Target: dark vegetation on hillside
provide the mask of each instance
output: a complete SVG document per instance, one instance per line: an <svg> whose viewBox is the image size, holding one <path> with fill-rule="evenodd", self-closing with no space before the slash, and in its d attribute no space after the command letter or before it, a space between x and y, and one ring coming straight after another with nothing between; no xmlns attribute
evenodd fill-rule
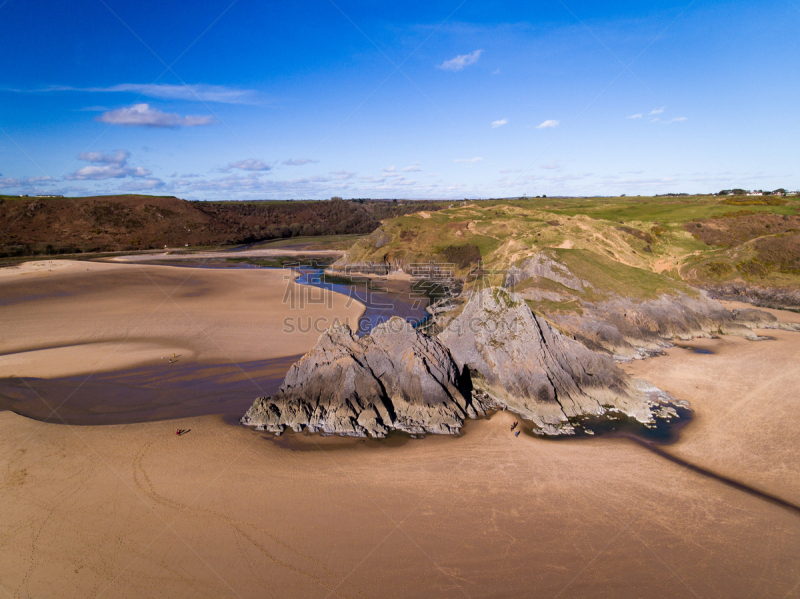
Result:
<svg viewBox="0 0 800 599"><path fill-rule="evenodd" d="M800 230L800 216L794 215L784 215L746 210L728 213L718 217L687 222L683 227L700 240L710 246L728 247L738 245L752 239L769 235L783 234Z"/></svg>
<svg viewBox="0 0 800 599"><path fill-rule="evenodd" d="M684 227L698 239L711 246L724 247L733 247L745 244L756 252L754 256L736 263L735 270L749 278L763 278L773 272L796 275L800 273L800 215L783 215L745 210L708 219L686 223ZM713 277L724 277L733 273L734 266L725 262L715 261L705 265L706 274Z"/></svg>
<svg viewBox="0 0 800 599"><path fill-rule="evenodd" d="M463 269L480 263L481 259L481 252L477 245L471 244L463 245L451 245L447 246L442 249L442 254L448 262L455 264L458 268Z"/></svg>
<svg viewBox="0 0 800 599"><path fill-rule="evenodd" d="M0 198L0 257L90 252L143 250L170 247L243 244L267 240L305 236L368 234L377 228L382 220L423 210L434 211L447 207L447 202L397 202L377 200L364 200L229 202L191 202L172 197L125 195L79 198Z"/></svg>

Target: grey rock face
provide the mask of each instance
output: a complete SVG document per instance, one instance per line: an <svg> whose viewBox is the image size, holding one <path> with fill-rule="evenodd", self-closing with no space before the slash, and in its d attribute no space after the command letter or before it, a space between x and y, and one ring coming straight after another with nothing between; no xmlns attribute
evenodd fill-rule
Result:
<svg viewBox="0 0 800 599"><path fill-rule="evenodd" d="M310 432L363 436L383 437L391 428L417 434L426 432L450 434L459 432L465 418L483 409L478 400L473 400L467 389L468 384L447 350L439 341L416 331L402 319L396 317L376 327L370 334L359 339L346 325L335 325L320 337L317 346L291 367L282 386L274 396L258 398L240 422L279 434L288 426L299 432L306 426Z"/></svg>
<svg viewBox="0 0 800 599"><path fill-rule="evenodd" d="M568 418L584 415L601 415L610 410L620 411L642 422L652 422L652 407L658 403L660 392L648 384L631 378L616 366L612 358L589 350L580 343L562 334L542 318L533 314L521 296L499 288L490 288L475 294L462 311L439 336L459 366L469 368L474 388L486 391L499 403L535 422L545 433L556 434L571 431Z"/></svg>
<svg viewBox="0 0 800 599"><path fill-rule="evenodd" d="M577 277L562 264L550 258L543 252L523 261L519 267L511 267L506 276L505 287L512 287L528 279L540 277L559 283L565 287L574 291L581 291L585 288L592 288L589 283Z"/></svg>
<svg viewBox="0 0 800 599"><path fill-rule="evenodd" d="M345 325L335 325L320 337L316 347L293 365L278 393L257 399L240 422L279 434L288 426L294 430L358 436L384 437L391 428L412 433L457 434L467 417L476 417L489 408L507 408L534 422L545 434L568 434L574 431L568 419L583 415L600 416L611 410L620 412L649 424L667 396L647 383L629 378L609 356L596 353L561 333L529 309L523 298L498 287L475 294L458 317L436 338L425 336L397 316L360 339Z"/></svg>
<svg viewBox="0 0 800 599"><path fill-rule="evenodd" d="M552 316L557 325L572 334L589 348L610 353L619 358L636 358L654 354L672 345L671 341L722 335L736 335L752 340L760 339L753 329L758 328L781 328L795 330L795 326L784 323L778 323L773 315L763 311L752 309L735 311L726 309L718 302L703 296L694 298L683 294L673 295L664 295L657 299L644 301L625 298L616 298L599 303L583 303L582 314L565 314Z"/></svg>
<svg viewBox="0 0 800 599"><path fill-rule="evenodd" d="M713 298L746 302L762 307L781 309L796 310L800 309L800 291L794 289L766 288L739 282L732 282L723 284L707 285L706 288Z"/></svg>

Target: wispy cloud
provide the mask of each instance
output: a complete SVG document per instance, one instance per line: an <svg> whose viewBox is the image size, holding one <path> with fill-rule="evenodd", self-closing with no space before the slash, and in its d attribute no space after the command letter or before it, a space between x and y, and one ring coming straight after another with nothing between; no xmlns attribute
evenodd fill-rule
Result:
<svg viewBox="0 0 800 599"><path fill-rule="evenodd" d="M476 163L483 160L483 158L481 157L474 157L476 158L464 159L455 159L454 162L457 163Z"/></svg>
<svg viewBox="0 0 800 599"><path fill-rule="evenodd" d="M83 152L77 157L82 161L91 163L91 165L83 167L72 173L65 176L66 180L104 180L131 177L142 178L151 176L151 171L140 167L132 167L126 163L131 154L125 150L118 150L111 154L104 154L100 152Z"/></svg>
<svg viewBox="0 0 800 599"><path fill-rule="evenodd" d="M157 178L150 178L142 180L134 180L124 183L120 186L120 190L125 191L151 191L165 187L165 182Z"/></svg>
<svg viewBox="0 0 800 599"><path fill-rule="evenodd" d="M422 170L420 165L422 164L418 161L400 170L403 172L419 172Z"/></svg>
<svg viewBox="0 0 800 599"><path fill-rule="evenodd" d="M234 104L261 104L258 93L254 90L233 88L225 86L201 84L174 85L170 84L145 84L123 83L105 87L50 86L39 89L19 89L5 88L5 91L10 91L24 93L41 93L66 91L96 93L131 93L151 98L168 99Z"/></svg>
<svg viewBox="0 0 800 599"><path fill-rule="evenodd" d="M638 113L625 117L628 119L639 119L643 118L643 114L642 113Z"/></svg>
<svg viewBox="0 0 800 599"><path fill-rule="evenodd" d="M544 164L540 165L540 168L550 170L554 170L561 169L562 167L559 160L554 160L549 163Z"/></svg>
<svg viewBox="0 0 800 599"><path fill-rule="evenodd" d="M682 122L687 120L687 117L683 116L685 117L676 117L667 122L669 123L676 122Z"/></svg>
<svg viewBox="0 0 800 599"><path fill-rule="evenodd" d="M497 128L502 126L508 123L508 119L499 119L501 120L496 120L491 123L492 128Z"/></svg>
<svg viewBox="0 0 800 599"><path fill-rule="evenodd" d="M470 65L476 63L483 51L481 48L468 54L463 55L459 55L452 59L443 62L442 64L436 67L440 69L454 71L459 71Z"/></svg>
<svg viewBox="0 0 800 599"><path fill-rule="evenodd" d="M268 171L271 167L260 160L255 158L251 158L249 159L241 160L236 162L230 163L225 170L226 172L234 169L238 169L248 171Z"/></svg>
<svg viewBox="0 0 800 599"><path fill-rule="evenodd" d="M114 125L131 126L140 126L154 128L169 128L201 126L215 124L216 120L210 116L188 116L182 117L177 114L163 112L145 103L133 105L129 108L123 108L106 112L96 118L97 121Z"/></svg>
<svg viewBox="0 0 800 599"><path fill-rule="evenodd" d="M318 163L320 160L315 160L308 158L301 158L299 159L289 159L282 162L283 165L294 166L301 166L310 163Z"/></svg>
<svg viewBox="0 0 800 599"><path fill-rule="evenodd" d="M21 178L4 177L0 176L0 189L8 189L26 187L34 186L37 183L44 182L53 180L49 176L45 176Z"/></svg>
<svg viewBox="0 0 800 599"><path fill-rule="evenodd" d="M553 128L557 127L560 123L560 121L558 120L546 120L544 121L539 125L535 127L538 129Z"/></svg>
<svg viewBox="0 0 800 599"><path fill-rule="evenodd" d="M661 108L654 109L648 114L653 115L661 114L664 112L665 108L663 105Z"/></svg>

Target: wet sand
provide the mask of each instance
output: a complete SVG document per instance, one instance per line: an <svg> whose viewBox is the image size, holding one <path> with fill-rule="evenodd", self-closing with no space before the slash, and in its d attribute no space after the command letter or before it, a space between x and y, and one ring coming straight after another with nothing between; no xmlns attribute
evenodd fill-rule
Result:
<svg viewBox="0 0 800 599"><path fill-rule="evenodd" d="M289 356L278 358L228 364L206 364L180 361L166 368L160 363L153 366L141 366L109 372L44 379L38 378L0 378L0 407L37 420L78 425L126 424L214 414L223 416L225 420L234 423L247 411L256 397L273 394L277 391L289 369L301 356Z"/></svg>
<svg viewBox="0 0 800 599"><path fill-rule="evenodd" d="M180 362L223 363L269 359L304 353L316 343L320 332L336 318L356 326L364 306L350 298L294 283L295 273L278 269L247 269L228 271L144 265L65 261L42 262L0 269L0 378L11 376L47 378L124 369L139 365L169 364L174 355ZM285 330L285 322L295 324L312 320L320 326L309 331L296 326L291 334Z"/></svg>
<svg viewBox="0 0 800 599"><path fill-rule="evenodd" d="M292 363L315 344L321 332L336 319L356 326L365 308L358 301L336 293L297 284L293 271L274 269L220 270L148 265L66 261L38 261L0 270L0 407L34 418L78 424L114 424L218 413L231 420L242 414L256 397L275 392Z"/></svg>
<svg viewBox="0 0 800 599"><path fill-rule="evenodd" d="M796 512L669 460L627 439L602 438L553 443L508 431L514 415L501 412L490 419L468 423L461 438L361 440L289 434L279 439L227 423L215 416L126 425L73 427L36 421L0 411L0 585L10 596L109 597L737 597L800 597L800 518ZM661 446L664 451L795 503L800 502L800 467L796 458L800 373L794 363L800 349L800 334L769 332L776 340L753 343L735 337L696 342L716 352L705 355L674 347L667 356L630 364L629 369L691 402L696 414L675 445Z"/></svg>

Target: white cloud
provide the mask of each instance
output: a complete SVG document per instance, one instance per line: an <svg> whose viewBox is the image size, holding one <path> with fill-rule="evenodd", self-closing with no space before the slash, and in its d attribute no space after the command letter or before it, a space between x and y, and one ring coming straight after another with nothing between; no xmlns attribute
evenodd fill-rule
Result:
<svg viewBox="0 0 800 599"><path fill-rule="evenodd" d="M392 173L396 172L396 169L395 165L391 165L393 166L386 167L382 169L382 172L387 173Z"/></svg>
<svg viewBox="0 0 800 599"><path fill-rule="evenodd" d="M258 94L255 90L239 89L216 85L198 84L175 85L169 84L142 84L124 83L106 87L94 87L80 88L68 86L52 86L41 89L5 89L9 91L28 93L71 91L97 93L133 93L142 96L163 99L169 99L235 104L260 104Z"/></svg>
<svg viewBox="0 0 800 599"><path fill-rule="evenodd" d="M444 70L459 71L465 67L473 64L477 62L483 50L479 49L464 55L459 55L452 59L445 61L440 65L436 67Z"/></svg>
<svg viewBox="0 0 800 599"><path fill-rule="evenodd" d="M143 191L159 189L165 186L165 184L162 180L155 178L150 178L142 180L135 180L125 183L119 187L124 191Z"/></svg>
<svg viewBox="0 0 800 599"><path fill-rule="evenodd" d="M544 121L539 125L535 127L538 129L553 128L557 127L560 123L560 121L558 120L546 120Z"/></svg>
<svg viewBox="0 0 800 599"><path fill-rule="evenodd" d="M257 104L257 95L254 90L238 89L215 85L198 84L192 85L181 85L159 84L154 85L142 84L119 84L106 88L95 88L88 91L121 92L128 92L140 94L144 96L165 99L175 99L208 102L236 104Z"/></svg>
<svg viewBox="0 0 800 599"><path fill-rule="evenodd" d="M271 167L260 160L255 158L248 159L242 160L236 162L230 163L226 169L224 169L226 172L235 169L250 171L265 171L270 170Z"/></svg>
<svg viewBox="0 0 800 599"><path fill-rule="evenodd" d="M644 116L643 115L642 113L636 113L638 114L631 115L625 118L630 119L640 119Z"/></svg>
<svg viewBox="0 0 800 599"><path fill-rule="evenodd" d="M127 160L131 154L125 150L118 150L109 155L98 152L85 152L80 154L78 158L83 161L92 163L92 165L83 167L64 177L68 180L101 180L130 177L141 178L150 176L152 171L139 167L132 167L127 165Z"/></svg>
<svg viewBox="0 0 800 599"><path fill-rule="evenodd" d="M493 121L491 125L493 129L494 128L497 128L502 126L508 123L508 119L501 119L499 120Z"/></svg>
<svg viewBox="0 0 800 599"><path fill-rule="evenodd" d="M682 122L687 120L687 117L675 117L669 121L669 123L676 122Z"/></svg>
<svg viewBox="0 0 800 599"><path fill-rule="evenodd" d="M419 172L422 170L420 166L422 164L418 161L400 170L403 172Z"/></svg>
<svg viewBox="0 0 800 599"><path fill-rule="evenodd" d="M483 158L481 157L474 157L476 158L466 159L455 159L454 162L457 163L475 163L483 160Z"/></svg>
<svg viewBox="0 0 800 599"><path fill-rule="evenodd" d="M500 168L499 173L507 174L505 173L516 173L521 172L524 170L522 169L501 169Z"/></svg>
<svg viewBox="0 0 800 599"><path fill-rule="evenodd" d="M559 160L554 160L551 162L546 164L540 165L540 168L550 170L554 170L561 169L562 167Z"/></svg>
<svg viewBox="0 0 800 599"><path fill-rule="evenodd" d="M200 126L213 124L217 121L212 116L188 116L182 117L177 114L163 112L145 103L133 105L129 108L123 108L106 112L95 119L101 122L115 125L132 126L140 126L156 128L168 128Z"/></svg>
<svg viewBox="0 0 800 599"><path fill-rule="evenodd" d="M18 178L4 177L0 176L0 189L7 189L23 187L29 187L41 182L52 181L51 177L47 176L32 177L22 178L23 179Z"/></svg>
<svg viewBox="0 0 800 599"><path fill-rule="evenodd" d="M665 108L665 107L661 106L663 107L656 109L654 109L648 114L653 115L661 114L664 112Z"/></svg>
<svg viewBox="0 0 800 599"><path fill-rule="evenodd" d="M300 166L304 165L308 163L318 163L320 160L315 160L308 158L302 158L298 159L292 159L284 160L281 164L292 166Z"/></svg>
<svg viewBox="0 0 800 599"><path fill-rule="evenodd" d="M78 159L86 162L106 164L125 164L130 155L129 151L123 150L116 150L113 154L109 155L98 152L84 152L78 155Z"/></svg>

